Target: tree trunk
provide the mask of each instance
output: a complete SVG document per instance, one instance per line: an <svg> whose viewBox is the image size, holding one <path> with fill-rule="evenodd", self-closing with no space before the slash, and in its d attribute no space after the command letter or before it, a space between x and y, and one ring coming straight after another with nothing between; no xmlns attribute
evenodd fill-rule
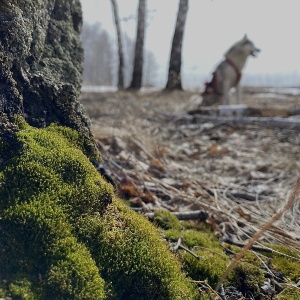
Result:
<svg viewBox="0 0 300 300"><path fill-rule="evenodd" d="M119 89L123 89L124 87L124 52L122 40L121 31L120 20L118 10L118 6L116 0L111 0L111 4L113 9L114 18L116 29L118 44L119 67L118 70L118 87Z"/></svg>
<svg viewBox="0 0 300 300"><path fill-rule="evenodd" d="M138 18L137 31L135 49L134 66L133 70L132 79L129 89L136 89L136 90L140 89L142 85L143 65L144 44L145 28L145 18L146 4L146 0L139 0L138 14Z"/></svg>
<svg viewBox="0 0 300 300"><path fill-rule="evenodd" d="M15 114L22 115L31 126L38 127L45 127L53 123L76 129L82 137L90 153L95 151L95 147L88 120L85 115L83 109L78 100L81 88L83 51L80 36L82 21L81 5L79 0L49 1L34 1L29 5L25 5L26 1L1 1L0 34L1 38L0 51L0 112L12 120Z"/></svg>
<svg viewBox="0 0 300 300"><path fill-rule="evenodd" d="M181 60L182 52L182 46L184 30L188 8L188 0L180 0L177 18L173 39L172 44L170 59L169 66L168 79L166 87L167 90L182 90L181 73L181 68L182 58Z"/></svg>

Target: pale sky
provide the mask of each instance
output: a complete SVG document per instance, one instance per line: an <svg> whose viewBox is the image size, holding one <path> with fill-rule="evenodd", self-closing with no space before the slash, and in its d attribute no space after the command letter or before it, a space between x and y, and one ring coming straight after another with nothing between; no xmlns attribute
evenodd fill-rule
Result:
<svg viewBox="0 0 300 300"><path fill-rule="evenodd" d="M294 73L300 76L300 40L299 36L300 20L300 0L190 0L185 31L183 49L183 72L191 74L205 75L209 77L215 66L221 61L226 50L246 33L249 37L261 51L257 58L250 57L247 63L245 71L248 74L290 74ZM158 62L161 66L162 72L166 72L168 64L171 44L175 23L179 0L147 0L147 4L150 14L146 31L146 47L154 53ZM110 0L81 0L84 17L89 23L100 22L105 29L115 37L115 33ZM127 17L131 15L136 15L138 0L117 0L121 17ZM136 20L132 19L121 23L122 30L135 39L136 29Z"/></svg>

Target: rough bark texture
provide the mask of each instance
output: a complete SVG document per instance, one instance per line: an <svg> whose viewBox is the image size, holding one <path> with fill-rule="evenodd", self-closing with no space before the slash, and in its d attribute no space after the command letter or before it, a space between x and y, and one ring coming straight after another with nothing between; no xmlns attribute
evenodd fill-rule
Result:
<svg viewBox="0 0 300 300"><path fill-rule="evenodd" d="M82 24L82 17L80 1L76 0L49 1L41 0L32 1L26 0L1 0L0 29L0 112L6 114L10 117L17 113L24 116L29 124L36 127L44 127L53 122L71 127L81 133L92 152L93 146L89 124L77 99L80 94L83 53L79 35Z"/></svg>
<svg viewBox="0 0 300 300"><path fill-rule="evenodd" d="M119 59L118 78L118 87L119 89L123 89L124 87L124 52L121 33L121 28L119 19L118 6L116 2L116 0L111 0L112 7L114 16L114 20L116 28L117 37L118 43L118 53Z"/></svg>
<svg viewBox="0 0 300 300"><path fill-rule="evenodd" d="M134 64L132 80L130 85L130 89L140 89L142 85L143 65L144 47L145 25L145 20L146 4L146 0L139 0L138 15L137 34L136 38L135 53Z"/></svg>
<svg viewBox="0 0 300 300"><path fill-rule="evenodd" d="M170 58L168 75L168 79L166 87L167 90L176 90L174 89L182 90L181 72L181 68L182 58L181 60L182 52L182 46L184 30L186 19L188 8L188 0L180 0L177 18L173 39Z"/></svg>

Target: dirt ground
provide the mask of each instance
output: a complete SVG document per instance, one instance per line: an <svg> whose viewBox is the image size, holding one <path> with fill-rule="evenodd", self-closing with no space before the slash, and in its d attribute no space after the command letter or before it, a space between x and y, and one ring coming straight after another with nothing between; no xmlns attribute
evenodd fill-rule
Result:
<svg viewBox="0 0 300 300"><path fill-rule="evenodd" d="M203 210L209 213L208 222L216 235L243 243L282 207L299 174L300 168L300 132L291 128L282 129L251 125L233 124L226 122L195 122L181 118L191 111L197 109L200 101L199 94L195 92L178 92L166 93L161 91L143 92L125 92L82 93L81 100L92 123L92 128L103 157L103 165L111 171L119 194L130 202L134 208L149 212L158 209L167 209L171 211L186 211ZM300 209L299 201L262 237L267 241L295 245L300 241ZM242 102L252 107L274 107L282 109L295 109L300 107L300 96L296 94L274 93L267 89L247 88Z"/></svg>

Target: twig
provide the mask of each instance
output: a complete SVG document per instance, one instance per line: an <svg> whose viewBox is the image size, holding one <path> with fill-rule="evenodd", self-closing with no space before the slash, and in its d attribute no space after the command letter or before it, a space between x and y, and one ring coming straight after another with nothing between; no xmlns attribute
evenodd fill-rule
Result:
<svg viewBox="0 0 300 300"><path fill-rule="evenodd" d="M300 178L299 176L293 188L291 193L288 198L288 199L283 207L266 223L262 227L243 248L237 255L234 260L230 263L226 270L220 279L215 289L218 292L222 284L229 274L244 255L254 244L262 235L263 233L271 227L274 222L281 218L284 213L291 208L292 205L294 204L298 197L300 192Z"/></svg>
<svg viewBox="0 0 300 300"><path fill-rule="evenodd" d="M281 295L284 295L286 291L287 288L294 288L298 290L299 292L300 290L300 288L298 286L291 284L282 283L281 286L284 286L282 285L286 286L286 288L282 288L284 289L279 293L276 295L277 297Z"/></svg>
<svg viewBox="0 0 300 300"><path fill-rule="evenodd" d="M224 289L222 284L220 289L221 289L220 295L222 299L223 300L227 300L227 299Z"/></svg>
<svg viewBox="0 0 300 300"><path fill-rule="evenodd" d="M209 216L209 214L205 211L201 210L198 210L194 211L176 212L172 212L170 213L174 215L180 220L194 220L205 221ZM145 213L145 216L149 218L151 220L155 219L154 218L155 213Z"/></svg>
<svg viewBox="0 0 300 300"><path fill-rule="evenodd" d="M180 236L176 244L176 245L171 248L173 251L177 251L179 249L185 250L186 251L196 258L199 259L200 259L200 257L192 251L187 248L180 243L182 243L182 239Z"/></svg>
<svg viewBox="0 0 300 300"><path fill-rule="evenodd" d="M223 300L217 292L213 289L212 288L208 283L207 281L203 281L191 280L190 282L203 285L216 297L218 297L214 299L216 300L218 299Z"/></svg>
<svg viewBox="0 0 300 300"><path fill-rule="evenodd" d="M182 239L180 236L177 241L176 245L171 248L173 251L177 251L182 241Z"/></svg>
<svg viewBox="0 0 300 300"><path fill-rule="evenodd" d="M231 192L233 193L227 192L226 195L228 197L240 198L245 200L252 201L256 201L257 199L257 197L255 195L244 192Z"/></svg>
<svg viewBox="0 0 300 300"><path fill-rule="evenodd" d="M270 269L266 263L264 261L255 251L251 251L251 254L252 252L263 265L264 267L267 271L268 273L269 271L269 275L270 273L273 279L275 278L278 278Z"/></svg>
<svg viewBox="0 0 300 300"><path fill-rule="evenodd" d="M300 287L294 284L284 283L280 284L282 285L293 288L298 289L296 290L300 291Z"/></svg>
<svg viewBox="0 0 300 300"><path fill-rule="evenodd" d="M196 258L196 259L200 259L200 256L199 256L192 251L185 247L186 246L181 245L180 244L178 248L180 248L186 251Z"/></svg>
<svg viewBox="0 0 300 300"><path fill-rule="evenodd" d="M227 238L226 237L222 239L222 243L223 242L234 245L240 247L246 247L244 246L248 243L243 243L235 241L231 240L233 239ZM250 248L257 251L273 252L274 251L270 248L257 246L254 245Z"/></svg>
<svg viewBox="0 0 300 300"><path fill-rule="evenodd" d="M225 196L230 198L235 197L233 198L238 198L246 200L251 201L265 200L269 200L270 198L260 195L259 195L260 197L258 199L258 195L252 194L247 192L237 191L228 191L224 192L224 194Z"/></svg>

